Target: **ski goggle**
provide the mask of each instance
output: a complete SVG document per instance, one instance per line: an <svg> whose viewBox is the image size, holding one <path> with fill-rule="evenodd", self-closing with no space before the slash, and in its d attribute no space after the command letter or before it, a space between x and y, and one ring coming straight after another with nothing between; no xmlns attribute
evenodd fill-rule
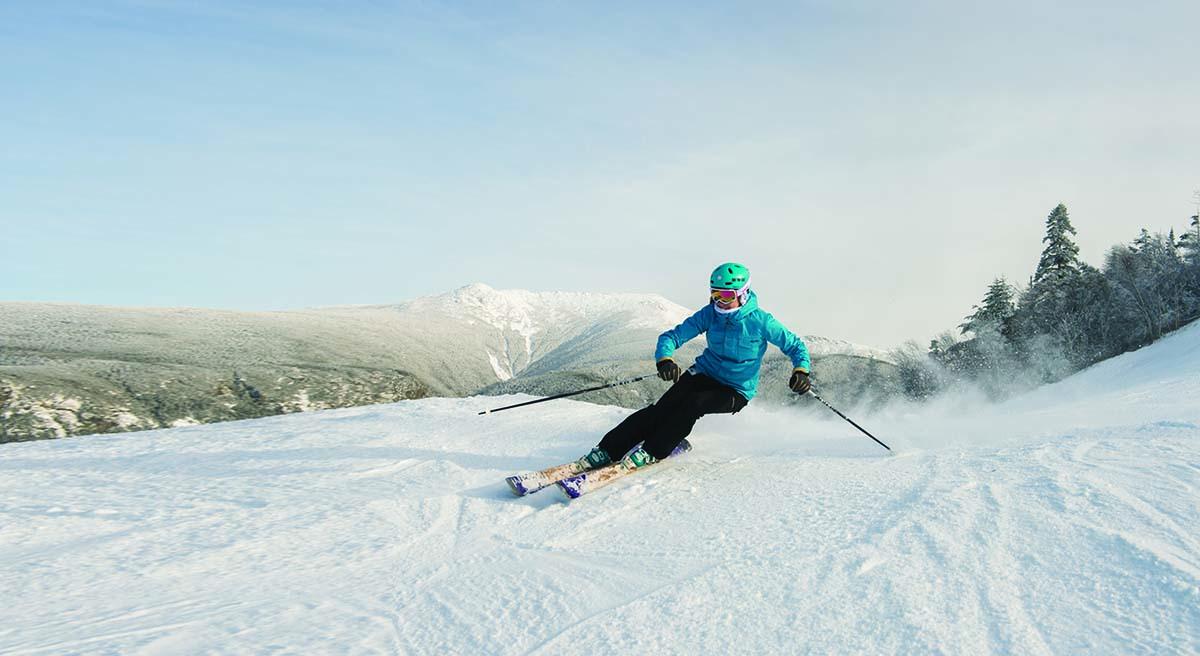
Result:
<svg viewBox="0 0 1200 656"><path fill-rule="evenodd" d="M725 303L731 302L738 297L739 293L738 290L726 289L711 289L711 297L714 302Z"/></svg>

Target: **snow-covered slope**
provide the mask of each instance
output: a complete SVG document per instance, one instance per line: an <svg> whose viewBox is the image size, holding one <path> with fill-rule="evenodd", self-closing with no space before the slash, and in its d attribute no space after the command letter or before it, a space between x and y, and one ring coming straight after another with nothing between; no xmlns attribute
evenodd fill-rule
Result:
<svg viewBox="0 0 1200 656"><path fill-rule="evenodd" d="M562 400L482 417L474 413L518 398L435 399L145 433L0 446L0 595L6 601L0 653L257 653L555 654L567 651L673 654L722 653L1195 654L1200 643L1200 324L1152 345L1000 406L977 407L965 402L856 418L896 449L889 455L829 412L822 421L791 409L752 405L737 416L705 417L693 434L695 451L569 504L551 490L523 499L512 498L501 477L576 457L629 411Z"/></svg>

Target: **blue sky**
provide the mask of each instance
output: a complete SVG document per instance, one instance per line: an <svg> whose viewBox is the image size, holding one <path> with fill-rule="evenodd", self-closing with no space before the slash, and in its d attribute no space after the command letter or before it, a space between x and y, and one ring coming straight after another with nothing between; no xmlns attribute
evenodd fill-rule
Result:
<svg viewBox="0 0 1200 656"><path fill-rule="evenodd" d="M1107 247L1134 238L1139 229L1185 228L1200 177L1200 91L1195 82L1200 52L1200 2L1032 2L582 3L10 2L0 6L0 235L0 300L263 309L399 301L481 281L498 288L659 293L689 307L703 302L708 270L726 259L750 265L762 304L799 333L827 335L885 347L954 327L999 274L1023 282L1037 262L1045 217L1060 201L1069 207L1085 260L1099 264Z"/></svg>

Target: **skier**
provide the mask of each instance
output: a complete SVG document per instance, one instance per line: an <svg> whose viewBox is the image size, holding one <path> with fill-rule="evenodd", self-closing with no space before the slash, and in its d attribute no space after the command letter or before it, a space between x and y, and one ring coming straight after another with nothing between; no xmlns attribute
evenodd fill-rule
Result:
<svg viewBox="0 0 1200 656"><path fill-rule="evenodd" d="M759 307L756 294L751 290L749 269L738 263L724 263L714 269L710 278L711 302L677 326L659 336L655 355L659 378L674 383L658 401L632 414L605 435L596 447L577 462L588 470L610 464L624 453L626 466L640 467L669 456L691 431L697 419L706 414L740 412L757 392L760 368L768 342L776 345L790 358L794 368L789 381L789 388L799 394L808 393L810 361L806 345L773 316ZM672 357L676 349L702 333L706 333L707 346L691 368L683 373Z"/></svg>

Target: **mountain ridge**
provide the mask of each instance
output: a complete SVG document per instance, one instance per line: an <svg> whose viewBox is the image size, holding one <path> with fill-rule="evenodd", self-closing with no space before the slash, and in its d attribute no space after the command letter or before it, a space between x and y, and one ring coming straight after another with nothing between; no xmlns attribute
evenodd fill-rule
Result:
<svg viewBox="0 0 1200 656"><path fill-rule="evenodd" d="M477 282L442 294L397 303L251 312L189 308L142 308L41 303L0 303L0 442L185 425L429 397L522 392L549 395L651 371L655 339L692 312L656 294L502 291ZM861 369L856 357L876 368L889 366L882 352L846 342L810 337L814 360L825 359L828 381L837 384L839 368ZM634 407L653 401L664 389L658 381L646 381L628 388L588 394L580 400ZM697 357L704 342L697 339L678 351L681 364ZM763 398L784 399L787 391L771 380ZM782 368L769 357L764 372ZM861 372L841 377L862 379Z"/></svg>

